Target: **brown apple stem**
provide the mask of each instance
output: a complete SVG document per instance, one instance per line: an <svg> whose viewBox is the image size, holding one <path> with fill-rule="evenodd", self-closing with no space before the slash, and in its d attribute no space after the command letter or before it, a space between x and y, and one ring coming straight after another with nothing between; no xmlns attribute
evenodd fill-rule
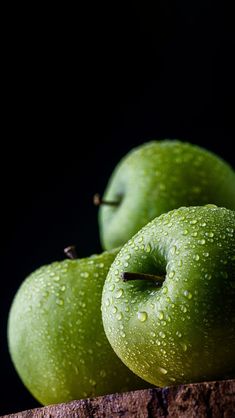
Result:
<svg viewBox="0 0 235 418"><path fill-rule="evenodd" d="M125 282L133 280L141 280L154 281L157 286L160 287L165 279L165 276L160 276L142 273L127 272L123 272L122 275L122 280Z"/></svg>
<svg viewBox="0 0 235 418"><path fill-rule="evenodd" d="M114 206L118 206L119 202L115 201L109 201L103 200L99 194L97 192L93 197L93 202L95 206L106 205Z"/></svg>
<svg viewBox="0 0 235 418"><path fill-rule="evenodd" d="M64 250L64 252L68 258L72 259L76 259L78 258L75 246L73 245L71 245L67 247Z"/></svg>

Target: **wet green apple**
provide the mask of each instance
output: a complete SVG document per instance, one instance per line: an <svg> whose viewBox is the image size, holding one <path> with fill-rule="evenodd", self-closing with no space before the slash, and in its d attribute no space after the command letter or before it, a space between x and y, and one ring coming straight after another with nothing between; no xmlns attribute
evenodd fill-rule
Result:
<svg viewBox="0 0 235 418"><path fill-rule="evenodd" d="M231 209L235 209L235 174L231 167L218 156L198 146L176 140L163 140L161 141L150 141L130 151L119 163L115 169L109 181L102 200L96 203L101 203L99 210L99 222L101 242L105 249L110 249L122 245L129 239L142 227L148 222L163 213L181 206L203 205L211 203Z"/></svg>
<svg viewBox="0 0 235 418"><path fill-rule="evenodd" d="M146 387L147 383L142 381L136 376L121 362L112 349L104 333L100 309L103 284L110 265L117 253L117 249L103 254L79 260L66 260L41 267L29 276L20 287L11 306L8 324L8 337L10 354L17 371L24 384L38 401L43 404L59 403L71 400Z"/></svg>
<svg viewBox="0 0 235 418"><path fill-rule="evenodd" d="M235 377L235 212L230 210L212 205L201 207L183 207L163 214L149 223L124 245L112 264L103 289L102 304L103 321L106 334L113 348L122 361L135 373L152 384L162 386L167 385Z"/></svg>

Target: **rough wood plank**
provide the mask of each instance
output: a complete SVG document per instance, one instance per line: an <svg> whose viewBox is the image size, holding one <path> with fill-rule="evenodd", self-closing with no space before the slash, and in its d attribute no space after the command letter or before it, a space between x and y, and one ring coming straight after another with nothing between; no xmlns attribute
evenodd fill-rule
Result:
<svg viewBox="0 0 235 418"><path fill-rule="evenodd" d="M176 386L163 388L149 389L130 392L121 394L119 393L91 399L87 399L43 407L4 416L4 418L91 418L115 418L119 417L126 418L202 418L235 418L235 380L220 381Z"/></svg>

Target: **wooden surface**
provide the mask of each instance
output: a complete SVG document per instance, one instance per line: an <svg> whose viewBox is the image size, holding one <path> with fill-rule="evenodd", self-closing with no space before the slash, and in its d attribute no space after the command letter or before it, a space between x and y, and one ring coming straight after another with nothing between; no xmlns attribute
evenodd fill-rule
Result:
<svg viewBox="0 0 235 418"><path fill-rule="evenodd" d="M235 380L221 381L175 386L159 389L149 389L109 395L95 398L76 401L39 408L3 416L10 418L85 418L89 417L98 418L110 418L114 417L131 418L183 418L187 417L192 418L235 418Z"/></svg>

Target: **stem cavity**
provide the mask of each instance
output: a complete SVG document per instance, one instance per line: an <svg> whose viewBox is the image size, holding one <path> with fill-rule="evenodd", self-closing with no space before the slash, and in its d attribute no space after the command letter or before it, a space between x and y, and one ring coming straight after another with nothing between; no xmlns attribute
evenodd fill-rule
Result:
<svg viewBox="0 0 235 418"><path fill-rule="evenodd" d="M127 272L123 272L122 275L122 279L125 283L126 282L133 280L141 280L154 281L157 287L161 287L165 279L165 276L160 276L142 273Z"/></svg>

